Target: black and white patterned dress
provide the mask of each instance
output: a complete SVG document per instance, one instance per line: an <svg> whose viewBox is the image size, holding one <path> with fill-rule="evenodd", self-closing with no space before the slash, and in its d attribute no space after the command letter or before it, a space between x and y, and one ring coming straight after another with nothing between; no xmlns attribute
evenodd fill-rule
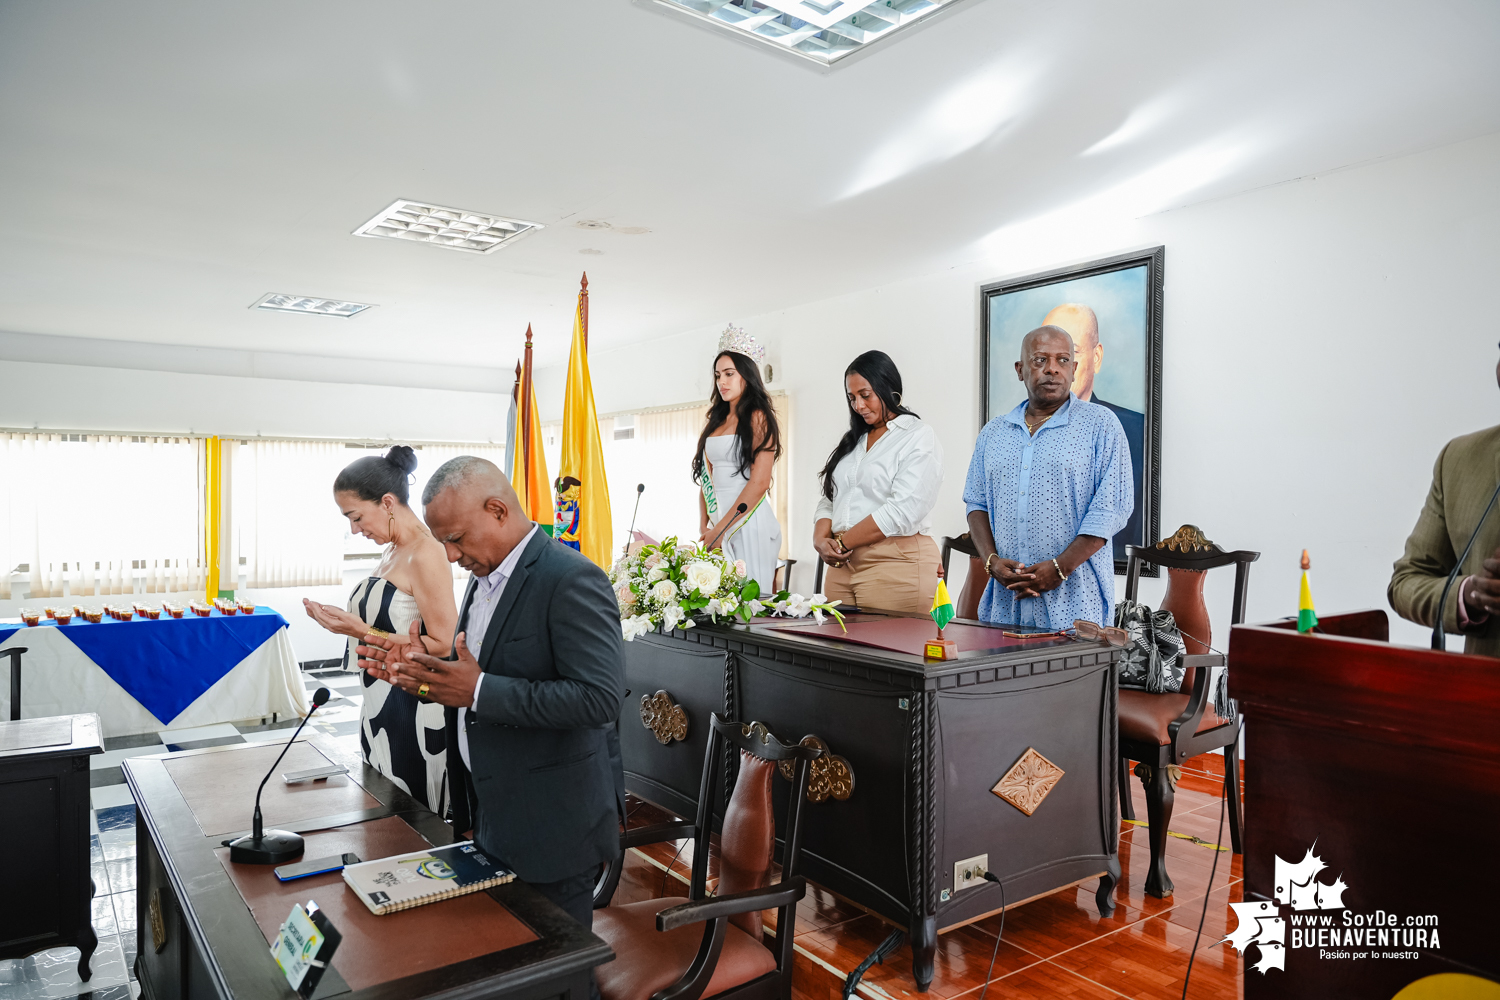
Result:
<svg viewBox="0 0 1500 1000"><path fill-rule="evenodd" d="M363 687L360 738L363 757L372 766L441 816L447 809L446 767L446 737L443 705L419 702L413 695L360 670ZM412 621L420 617L414 597L401 591L385 578L371 576L356 586L350 597L347 610L369 625L396 634L407 634ZM350 638L343 668L358 671L356 647L360 640Z"/></svg>

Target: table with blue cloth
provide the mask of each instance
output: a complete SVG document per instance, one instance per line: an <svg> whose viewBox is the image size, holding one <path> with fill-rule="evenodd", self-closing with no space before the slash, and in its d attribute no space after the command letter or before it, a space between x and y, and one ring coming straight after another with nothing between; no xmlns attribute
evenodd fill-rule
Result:
<svg viewBox="0 0 1500 1000"><path fill-rule="evenodd" d="M205 726L273 715L304 715L310 708L283 617L267 607L254 612L225 615L217 610L204 618L189 612L182 618L116 620L110 617L94 624L75 616L66 626L47 620L31 628L14 621L0 622L0 650L23 646L21 716L33 718L93 712L99 715L105 737ZM9 718L9 684L0 678L0 717Z"/></svg>

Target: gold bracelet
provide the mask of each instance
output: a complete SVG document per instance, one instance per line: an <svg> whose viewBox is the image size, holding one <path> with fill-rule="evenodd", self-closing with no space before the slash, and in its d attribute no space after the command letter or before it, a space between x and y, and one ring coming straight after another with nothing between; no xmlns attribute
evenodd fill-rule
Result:
<svg viewBox="0 0 1500 1000"><path fill-rule="evenodd" d="M1057 571L1060 578L1061 582L1066 582L1068 579L1068 575L1064 574L1056 558L1052 559L1054 567Z"/></svg>
<svg viewBox="0 0 1500 1000"><path fill-rule="evenodd" d="M374 626L367 627L366 635L372 635L379 638L387 638L391 637L392 633Z"/></svg>
<svg viewBox="0 0 1500 1000"><path fill-rule="evenodd" d="M984 567L986 574L990 574L990 560L995 558L998 554L998 552L992 552L986 559L984 563Z"/></svg>
<svg viewBox="0 0 1500 1000"><path fill-rule="evenodd" d="M843 536L844 532L840 532L833 535L833 538L842 553L846 554L852 551L847 547L843 541Z"/></svg>

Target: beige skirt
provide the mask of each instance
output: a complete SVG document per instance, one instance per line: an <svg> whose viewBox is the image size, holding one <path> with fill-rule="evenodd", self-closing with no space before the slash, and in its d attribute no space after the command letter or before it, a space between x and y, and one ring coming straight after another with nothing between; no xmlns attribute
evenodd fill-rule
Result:
<svg viewBox="0 0 1500 1000"><path fill-rule="evenodd" d="M824 591L828 599L863 608L920 613L930 610L939 579L940 555L934 540L929 535L919 535L890 537L874 544L857 548L844 567L825 567Z"/></svg>

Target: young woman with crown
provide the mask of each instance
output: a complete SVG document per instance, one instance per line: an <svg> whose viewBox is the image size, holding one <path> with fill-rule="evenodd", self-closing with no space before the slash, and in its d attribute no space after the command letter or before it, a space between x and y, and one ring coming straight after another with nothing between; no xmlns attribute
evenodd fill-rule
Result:
<svg viewBox="0 0 1500 1000"><path fill-rule="evenodd" d="M714 364L714 386L707 418L692 464L693 477L700 487L700 538L707 546L721 548L730 559L744 561L748 578L756 581L763 593L775 593L774 577L783 537L769 497L774 463L781 453L779 427L758 367L766 352L753 338L731 324L721 336Z"/></svg>

